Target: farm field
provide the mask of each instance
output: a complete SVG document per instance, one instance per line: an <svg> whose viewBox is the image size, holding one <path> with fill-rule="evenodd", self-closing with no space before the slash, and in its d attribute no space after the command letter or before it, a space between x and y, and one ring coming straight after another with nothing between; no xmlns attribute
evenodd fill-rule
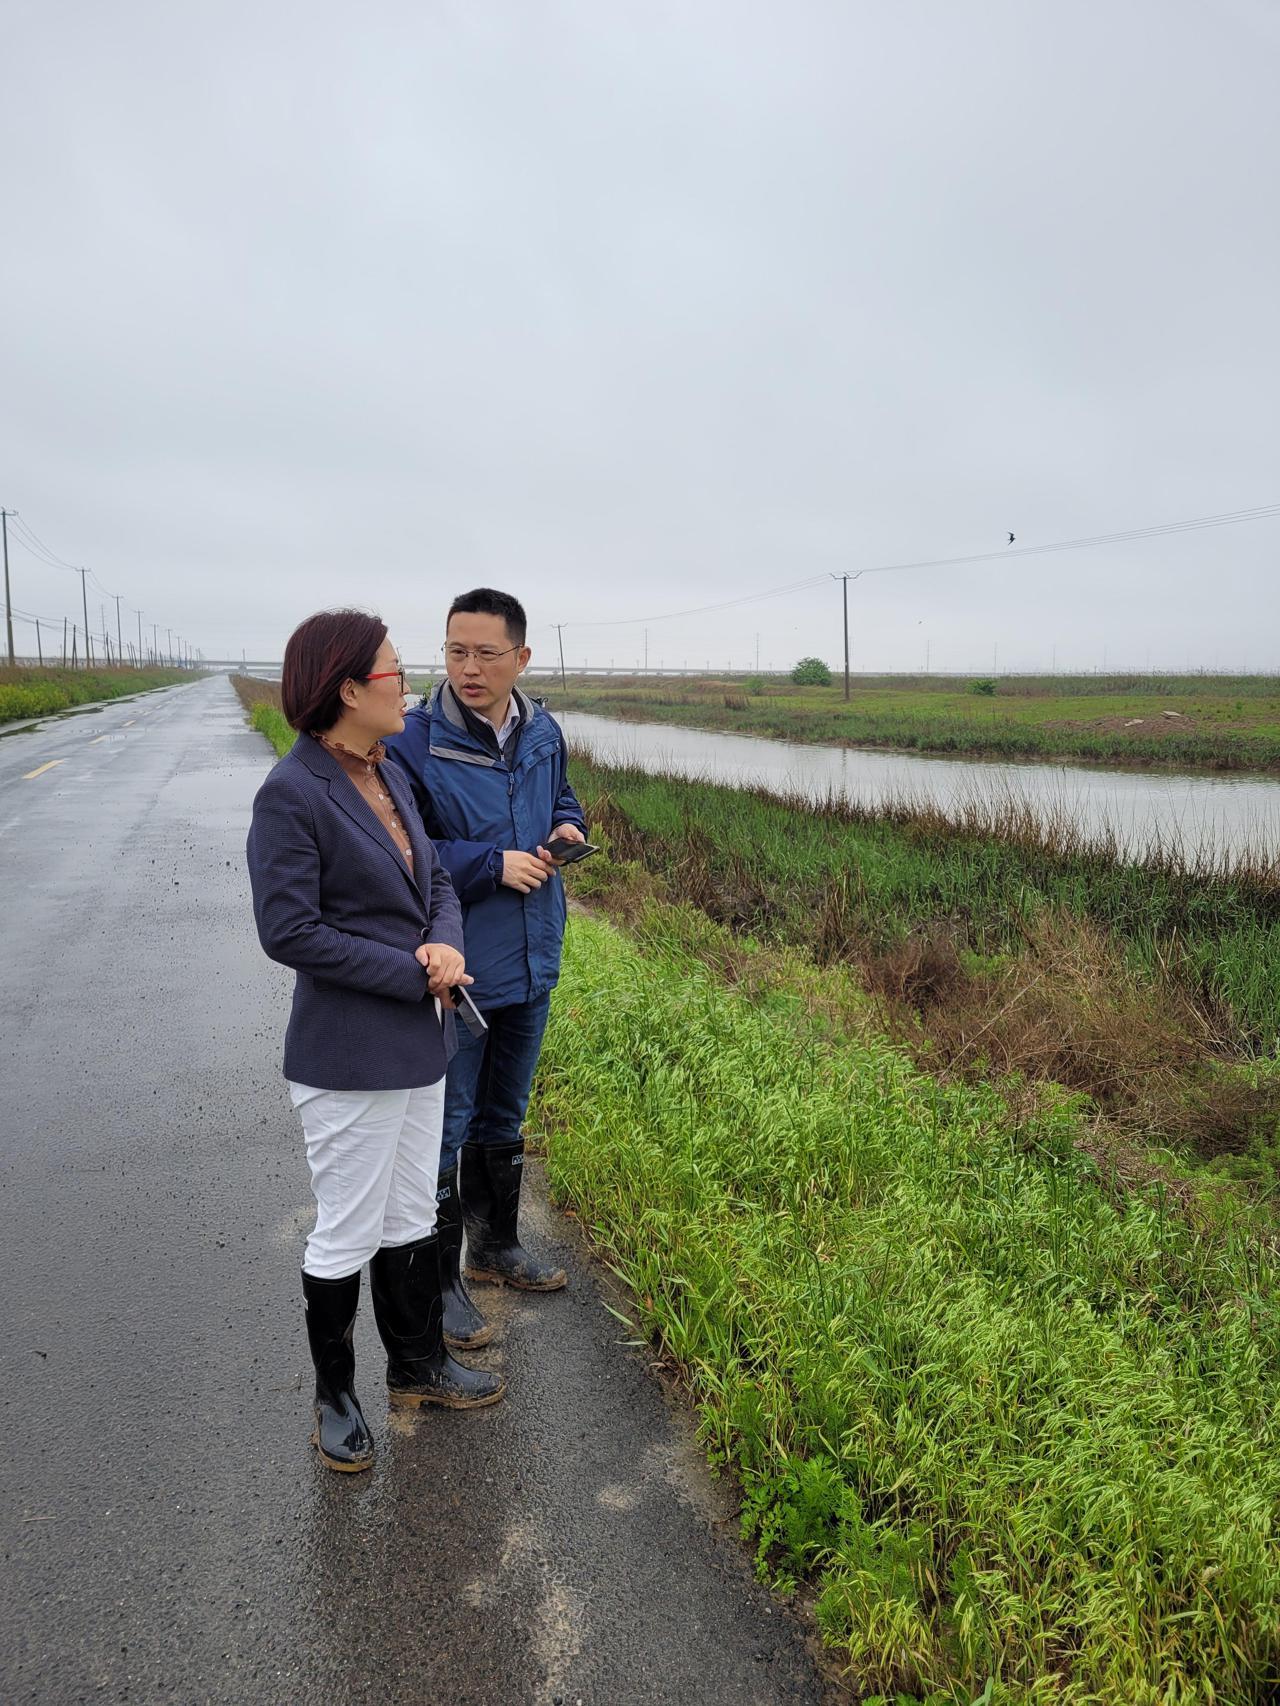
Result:
<svg viewBox="0 0 1280 1706"><path fill-rule="evenodd" d="M708 1453L740 1487L742 1531L764 1579L805 1601L853 1688L868 1701L1029 1706L1238 1706L1271 1699L1280 1683L1277 1409L1280 1387L1275 989L1280 901L1275 871L1124 867L1056 832L792 805L767 795L593 764L576 754L572 772L601 854L565 877L576 904L530 1119L542 1130L551 1185L630 1289L630 1335L653 1348L690 1394ZM270 685L241 684L254 722L284 751L293 741Z"/></svg>
<svg viewBox="0 0 1280 1706"><path fill-rule="evenodd" d="M556 682L549 686L553 706L635 721L668 722L797 741L1018 759L1069 758L1076 761L1216 770L1280 771L1280 680L1274 677L999 677L990 680L991 693L972 691L973 683L949 677L854 677L848 705L838 674L830 687L798 687L777 675L745 678L591 677L569 675L566 692Z"/></svg>

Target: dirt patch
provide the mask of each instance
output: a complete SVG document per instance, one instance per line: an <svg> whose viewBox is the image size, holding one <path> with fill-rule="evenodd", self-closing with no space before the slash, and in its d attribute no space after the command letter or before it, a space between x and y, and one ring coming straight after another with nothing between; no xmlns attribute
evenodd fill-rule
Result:
<svg viewBox="0 0 1280 1706"><path fill-rule="evenodd" d="M1077 732L1128 735L1145 739L1184 735L1205 730L1215 733L1231 730L1244 732L1247 725L1216 722L1208 723L1187 714L1159 712L1141 717L1114 715L1093 719L1047 721L1042 726L1049 729Z"/></svg>

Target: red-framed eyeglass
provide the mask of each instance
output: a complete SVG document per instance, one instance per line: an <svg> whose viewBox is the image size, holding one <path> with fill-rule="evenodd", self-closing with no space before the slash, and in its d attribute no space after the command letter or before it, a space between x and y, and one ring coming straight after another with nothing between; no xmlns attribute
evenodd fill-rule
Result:
<svg viewBox="0 0 1280 1706"><path fill-rule="evenodd" d="M373 673L364 678L367 682L398 677L402 694L407 693L407 683L405 671L401 668L395 671Z"/></svg>

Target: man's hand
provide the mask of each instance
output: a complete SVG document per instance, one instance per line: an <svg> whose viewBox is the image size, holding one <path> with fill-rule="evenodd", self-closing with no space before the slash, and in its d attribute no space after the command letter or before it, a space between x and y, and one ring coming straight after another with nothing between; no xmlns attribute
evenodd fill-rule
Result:
<svg viewBox="0 0 1280 1706"><path fill-rule="evenodd" d="M445 1007L453 1007L449 992L453 986L471 984L475 980L465 972L464 955L451 945L444 943L424 943L415 950L415 956L427 971L429 993L440 1000Z"/></svg>
<svg viewBox="0 0 1280 1706"><path fill-rule="evenodd" d="M553 829L550 840L562 839L567 841L580 843L585 842L586 838L582 831L573 823L565 823ZM554 860L544 847L539 847L539 854L558 867L564 861L560 860Z"/></svg>
<svg viewBox="0 0 1280 1706"><path fill-rule="evenodd" d="M513 850L503 851L503 869L502 884L524 894L533 892L546 882L554 867L553 863L543 850L537 855Z"/></svg>

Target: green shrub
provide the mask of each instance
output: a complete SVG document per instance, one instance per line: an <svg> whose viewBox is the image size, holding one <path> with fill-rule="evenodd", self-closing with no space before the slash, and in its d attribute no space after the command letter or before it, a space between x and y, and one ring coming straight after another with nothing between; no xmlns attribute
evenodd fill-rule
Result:
<svg viewBox="0 0 1280 1706"><path fill-rule="evenodd" d="M793 669L790 678L793 684L813 686L830 686L832 677L828 666L819 657L807 657L799 660Z"/></svg>
<svg viewBox="0 0 1280 1706"><path fill-rule="evenodd" d="M997 681L992 678L980 678L970 682L969 693L979 696L995 696L997 689Z"/></svg>

